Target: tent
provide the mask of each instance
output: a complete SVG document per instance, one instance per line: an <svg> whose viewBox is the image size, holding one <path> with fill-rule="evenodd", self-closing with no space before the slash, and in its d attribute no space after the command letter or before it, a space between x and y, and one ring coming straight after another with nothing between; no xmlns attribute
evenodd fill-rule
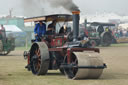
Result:
<svg viewBox="0 0 128 85"><path fill-rule="evenodd" d="M5 31L10 32L24 32L22 30L15 25L4 25ZM0 28L1 30L1 25Z"/></svg>

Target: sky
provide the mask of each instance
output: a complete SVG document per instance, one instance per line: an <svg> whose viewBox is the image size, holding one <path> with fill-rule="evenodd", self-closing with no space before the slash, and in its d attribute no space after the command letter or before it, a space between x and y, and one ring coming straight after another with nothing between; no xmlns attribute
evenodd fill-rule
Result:
<svg viewBox="0 0 128 85"><path fill-rule="evenodd" d="M16 16L18 15L19 16L26 16L24 15L29 16L29 15L31 16L35 16L42 15L42 13L45 12L45 14L56 13L70 13L61 7L56 8L58 9L50 7L50 5L46 2L44 3L36 2L35 6L30 7L29 4L31 3L28 3L28 4L24 6L23 3L24 0L1 0L0 5L0 15L5 15L9 14L9 9L13 9L12 14ZM86 14L94 14L98 12L98 13L102 13L106 12L107 13L112 13L110 12L114 13L124 16L124 15L127 16L128 14L128 0L73 0L76 5L78 6L81 11L81 12L83 15ZM28 13L28 15L24 12L27 11L30 10ZM41 8L40 9L39 8L40 5ZM37 9L39 9L40 10L38 11ZM43 12L39 12L39 11L41 11ZM30 1L32 0L28 0ZM34 5L34 3L32 4Z"/></svg>
<svg viewBox="0 0 128 85"><path fill-rule="evenodd" d="M102 12L108 12L108 13L112 12L116 13L120 15L128 15L128 0L74 0L77 5L78 3L78 5L84 14L85 13L89 14L87 13L92 14L98 12L104 13Z"/></svg>

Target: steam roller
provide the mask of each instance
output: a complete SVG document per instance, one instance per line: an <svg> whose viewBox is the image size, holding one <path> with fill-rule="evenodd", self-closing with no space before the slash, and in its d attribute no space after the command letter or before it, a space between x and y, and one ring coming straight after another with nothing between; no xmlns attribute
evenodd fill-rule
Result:
<svg viewBox="0 0 128 85"><path fill-rule="evenodd" d="M98 52L98 49L86 48L75 48L65 49L61 48L55 49L48 49L47 45L43 42L37 42L39 43L34 43L31 48L30 51L28 59L29 70L31 70L33 74L38 75L44 75L46 74L48 70L55 70L60 69L60 71L66 75L69 79L96 79L100 77L103 71L103 70L106 66L103 62L103 61ZM62 50L65 52L63 53L58 51L56 50ZM65 53L67 49L67 53L65 55ZM88 50L90 51L87 51ZM57 52L54 52L55 51ZM81 52L82 51L84 52Z"/></svg>
<svg viewBox="0 0 128 85"><path fill-rule="evenodd" d="M44 21L48 22L56 19L57 22L60 22L64 21L68 22L69 21L73 21L73 31L72 36L52 35L46 35L42 37L40 42L33 42L31 47L29 51L25 51L24 54L24 58L27 59L28 63L26 67L29 71L30 71L35 75L43 75L47 74L47 71L50 70L57 70L59 69L61 73L65 75L70 79L96 79L100 77L102 73L104 68L106 68L106 64L103 61L99 54L100 52L98 48L92 48L88 46L88 41L83 38L79 37L79 11L73 11L73 15L62 15L62 14L47 16L31 18L25 19L26 22L33 20L31 21L38 20L36 22L41 19L43 21L42 19L44 19ZM71 38L68 38L69 37ZM88 47L85 47L86 46Z"/></svg>

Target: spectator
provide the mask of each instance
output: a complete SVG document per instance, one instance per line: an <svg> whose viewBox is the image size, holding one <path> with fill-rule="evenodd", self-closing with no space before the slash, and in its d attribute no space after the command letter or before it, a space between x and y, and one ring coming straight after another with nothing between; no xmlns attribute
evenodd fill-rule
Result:
<svg viewBox="0 0 128 85"><path fill-rule="evenodd" d="M1 24L0 35L1 33L1 38L5 41L6 40L6 36L5 29L3 25L4 24Z"/></svg>

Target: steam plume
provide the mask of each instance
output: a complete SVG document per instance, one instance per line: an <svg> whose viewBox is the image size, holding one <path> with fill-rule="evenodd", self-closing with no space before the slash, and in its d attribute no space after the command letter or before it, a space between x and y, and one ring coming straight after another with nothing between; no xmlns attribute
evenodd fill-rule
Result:
<svg viewBox="0 0 128 85"><path fill-rule="evenodd" d="M61 7L61 6L65 8L66 9L71 12L74 11L79 11L79 9L76 5L72 0L46 0L52 5L50 6L57 7Z"/></svg>

